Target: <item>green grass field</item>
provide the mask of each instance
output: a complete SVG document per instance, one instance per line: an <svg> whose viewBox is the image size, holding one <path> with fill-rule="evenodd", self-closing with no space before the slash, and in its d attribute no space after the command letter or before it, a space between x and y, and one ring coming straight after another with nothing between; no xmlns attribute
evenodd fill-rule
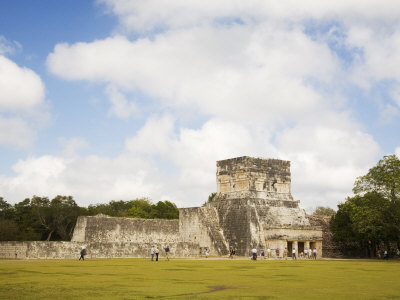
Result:
<svg viewBox="0 0 400 300"><path fill-rule="evenodd" d="M84 298L109 299L131 299L154 298L179 299L216 298L241 299L400 299L400 261L340 261L336 260L298 261L287 260L275 261L227 260L177 260L153 262L148 260L130 259L88 259L84 262L76 260L0 260L0 299L80 299Z"/></svg>

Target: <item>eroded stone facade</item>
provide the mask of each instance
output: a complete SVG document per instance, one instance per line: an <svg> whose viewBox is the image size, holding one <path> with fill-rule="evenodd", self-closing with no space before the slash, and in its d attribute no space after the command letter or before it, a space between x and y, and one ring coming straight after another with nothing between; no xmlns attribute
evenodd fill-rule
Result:
<svg viewBox="0 0 400 300"><path fill-rule="evenodd" d="M290 162L276 159L265 159L246 157L239 157L217 162L217 195L214 200L205 207L199 208L191 208L190 213L186 213L186 208L181 209L181 222L186 223L185 218L194 219L193 215L203 215L201 224L207 224L206 230L212 238L212 243L208 242L208 237L203 239L205 230L199 225L194 225L186 239L191 242L197 241L200 245L207 245L219 255L226 255L231 247L236 248L239 255L247 255L252 248L279 249L279 257L286 252L290 254L294 247L297 253L302 252L306 249L317 249L318 255L322 255L322 232L321 227L310 224L304 210L299 207L299 201L294 200L291 194Z"/></svg>
<svg viewBox="0 0 400 300"><path fill-rule="evenodd" d="M290 162L281 160L244 157L217 161L217 194L214 200L203 207L180 208L179 220L151 220L124 218L113 218L104 216L90 217L79 217L74 232L71 242L0 242L0 258L72 258L78 256L79 246L86 245L89 257L148 257L150 248L154 246L158 247L162 256L164 247L169 246L172 255L176 257L196 256L208 248L212 255L228 255L230 246L236 248L238 255L247 256L251 248L278 249L280 258L286 252L290 254L293 247L299 252L307 248L317 249L318 255L322 256L322 231L320 227L311 224L304 211L299 206L299 201L294 200L291 194ZM274 257L276 251L272 251Z"/></svg>

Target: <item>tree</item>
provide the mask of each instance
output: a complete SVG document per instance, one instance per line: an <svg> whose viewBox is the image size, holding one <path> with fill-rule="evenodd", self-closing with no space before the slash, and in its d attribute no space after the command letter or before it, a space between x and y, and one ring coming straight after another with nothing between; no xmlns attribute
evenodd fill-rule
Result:
<svg viewBox="0 0 400 300"><path fill-rule="evenodd" d="M313 215L324 216L331 216L335 215L336 211L333 209L329 207L326 207L318 206L315 210L313 214Z"/></svg>
<svg viewBox="0 0 400 300"><path fill-rule="evenodd" d="M334 234L335 241L352 242L358 242L362 248L368 251L368 256L376 250L377 246L383 243L388 246L390 241L395 241L398 235L390 210L391 204L389 199L387 199L380 194L375 192L369 192L362 196L358 195L347 198L346 202L340 205L337 213L332 219L330 224L331 230Z"/></svg>
<svg viewBox="0 0 400 300"><path fill-rule="evenodd" d="M353 190L356 195L357 195L369 192L376 192L381 194L385 197L391 200L392 204L400 198L400 162L399 158L395 155L388 155L381 159L375 167L371 168L366 175L357 178Z"/></svg>
<svg viewBox="0 0 400 300"><path fill-rule="evenodd" d="M15 240L17 239L18 231L18 227L15 221L14 222L15 212L13 206L8 203L1 197L0 198L0 241L4 241Z"/></svg>
<svg viewBox="0 0 400 300"><path fill-rule="evenodd" d="M355 196L347 198L346 202L338 205L338 210L336 214L332 219L330 224L335 240L360 243L361 248L368 249L368 251L374 250L384 243L387 250L390 246L390 242L397 242L400 247L400 161L396 155L388 155L379 161L377 165L369 170L367 174L357 178L353 189Z"/></svg>
<svg viewBox="0 0 400 300"><path fill-rule="evenodd" d="M73 230L75 226L77 218L80 213L80 208L73 199L72 196L61 196L59 195L52 199L50 205L51 223L51 227L61 240L70 240L72 236Z"/></svg>
<svg viewBox="0 0 400 300"><path fill-rule="evenodd" d="M13 219L15 214L15 212L13 206L8 203L1 197L0 198L0 219Z"/></svg>

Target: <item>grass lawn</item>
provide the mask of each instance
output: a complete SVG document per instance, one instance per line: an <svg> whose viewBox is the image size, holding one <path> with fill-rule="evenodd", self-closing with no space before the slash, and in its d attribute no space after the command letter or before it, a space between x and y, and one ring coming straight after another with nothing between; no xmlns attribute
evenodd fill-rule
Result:
<svg viewBox="0 0 400 300"><path fill-rule="evenodd" d="M153 262L139 259L88 259L83 262L76 260L0 260L0 299L78 299L82 298L105 299L137 299L146 298L187 299L202 298L289 299L400 299L400 261L340 261L336 260L298 261L287 260L275 261L228 260L177 260Z"/></svg>

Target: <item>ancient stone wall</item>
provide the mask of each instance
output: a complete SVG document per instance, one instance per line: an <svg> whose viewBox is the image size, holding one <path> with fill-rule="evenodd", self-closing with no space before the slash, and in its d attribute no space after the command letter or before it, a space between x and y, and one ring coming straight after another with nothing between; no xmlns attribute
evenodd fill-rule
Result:
<svg viewBox="0 0 400 300"><path fill-rule="evenodd" d="M195 207L193 208L184 208L180 209L179 229L181 238L183 242L197 243L199 248L199 253L204 251L205 249L209 249L212 254L228 254L228 246L222 230L219 225L218 213L214 207Z"/></svg>
<svg viewBox="0 0 400 300"><path fill-rule="evenodd" d="M54 259L77 258L79 257L80 243L59 241L55 242L53 241L49 242L45 241L34 241L18 242L12 241L10 242L0 242L0 258L13 259L24 259L28 258L33 259Z"/></svg>
<svg viewBox="0 0 400 300"><path fill-rule="evenodd" d="M217 163L217 193L219 198L261 198L265 199L269 198L287 200L293 200L290 193L290 162L276 159L269 159L253 158L245 156L236 158L219 161Z"/></svg>
<svg viewBox="0 0 400 300"><path fill-rule="evenodd" d="M179 230L179 220L148 219L130 218L102 217L82 217L84 216L78 218L73 237L71 241L82 242L91 242L95 241L101 243L120 242L131 243L133 242L166 244L171 243L176 243L180 241Z"/></svg>

